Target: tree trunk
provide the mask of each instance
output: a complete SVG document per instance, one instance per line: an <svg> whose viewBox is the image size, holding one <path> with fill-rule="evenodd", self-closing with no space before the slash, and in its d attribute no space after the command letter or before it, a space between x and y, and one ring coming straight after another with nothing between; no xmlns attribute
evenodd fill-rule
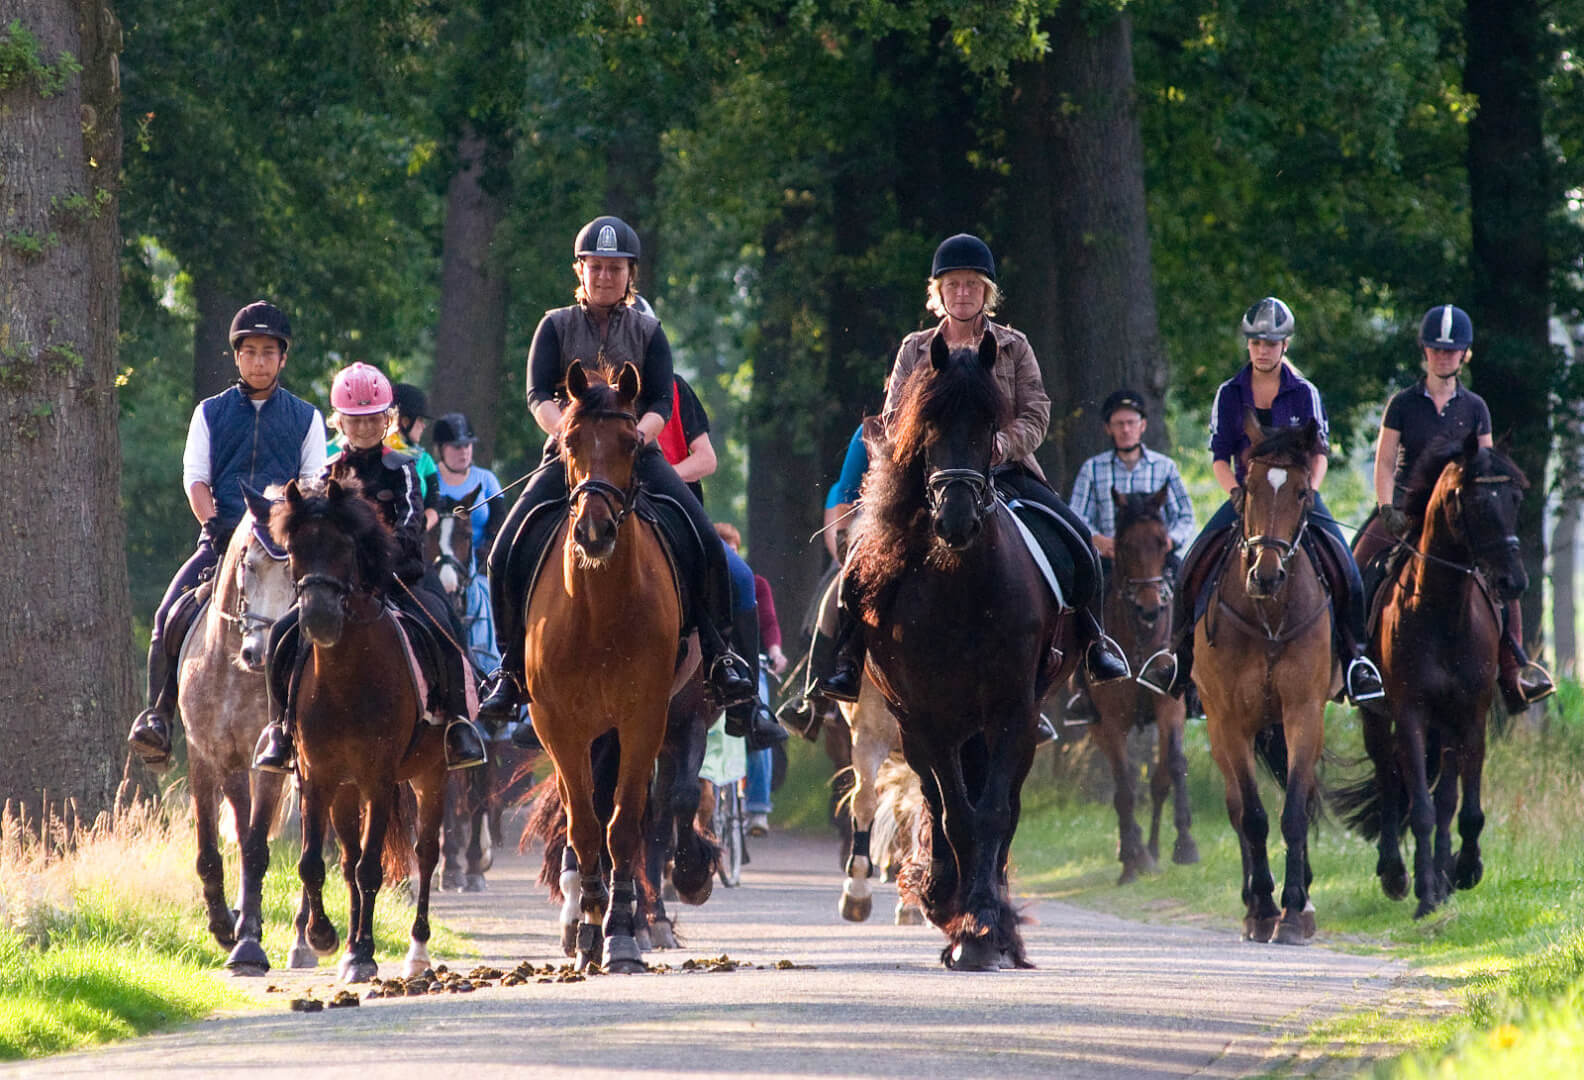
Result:
<svg viewBox="0 0 1584 1080"><path fill-rule="evenodd" d="M481 465L491 463L498 428L502 373L505 360L507 313L507 272L493 245L506 212L506 199L485 180L490 147L470 126L458 140L458 166L448 186L442 260L442 281L431 408L438 414L455 410L467 414L479 439L475 454ZM505 171L493 168L489 179Z"/></svg>
<svg viewBox="0 0 1584 1080"><path fill-rule="evenodd" d="M0 524L11 572L0 574L0 646L0 684L6 751L0 758L0 796L36 815L42 803L70 800L85 823L112 805L126 758L123 736L134 704L115 386L120 253L116 186L121 156L117 62L122 33L112 10L103 0L0 0L0 28L17 21L39 43L37 61L47 69L34 74L10 64L0 85L0 179L6 210L4 243L0 243L0 402L5 428L0 450ZM20 482L38 475L40 462L48 462L48 483ZM80 73L59 62L67 52L81 65Z"/></svg>
<svg viewBox="0 0 1584 1080"><path fill-rule="evenodd" d="M1106 445L1097 407L1109 392L1125 385L1143 394L1152 416L1162 416L1168 372L1157 328L1143 174L1143 152L1134 93L1130 19L1120 16L1091 29L1082 13L1086 5L1065 2L1048 21L1052 50L1041 62L1027 64L1014 74L1010 189L1015 192L1013 228L1008 245L1008 319L1027 333L1043 366L1052 403L1052 424L1041 458L1052 484L1066 492L1081 461Z"/></svg>
<svg viewBox="0 0 1584 1080"><path fill-rule="evenodd" d="M1472 226L1471 272L1473 292L1470 310L1477 334L1474 368L1476 388L1489 403L1496 439L1510 438L1509 451L1534 484L1520 510L1519 531L1530 586L1523 599L1525 631L1531 645L1540 640L1544 602L1544 511L1548 457L1550 452L1549 397L1558 365L1549 338L1549 256L1546 239L1547 221L1556 204L1542 126L1542 84L1554 67L1538 0L1470 0L1466 8L1464 89L1479 99L1469 127L1467 156Z"/></svg>
<svg viewBox="0 0 1584 1080"><path fill-rule="evenodd" d="M1559 507L1551 538L1553 605L1553 627L1555 639L1553 657L1558 674L1571 674L1577 670L1577 616L1574 596L1576 573L1576 547L1579 518L1579 505L1575 498L1564 498Z"/></svg>
<svg viewBox="0 0 1584 1080"><path fill-rule="evenodd" d="M237 371L229 340L230 323L242 306L249 302L207 276L200 276L194 285L196 320L194 332L193 382L195 403L220 392L236 381Z"/></svg>

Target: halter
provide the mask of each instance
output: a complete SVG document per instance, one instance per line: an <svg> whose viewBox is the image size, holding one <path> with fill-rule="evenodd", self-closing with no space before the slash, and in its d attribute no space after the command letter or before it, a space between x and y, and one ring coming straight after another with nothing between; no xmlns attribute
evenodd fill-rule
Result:
<svg viewBox="0 0 1584 1080"><path fill-rule="evenodd" d="M931 471L926 480L928 500L932 514L939 513L945 496L953 484L966 484L971 490L976 508L981 515L989 511L995 501L995 490L991 482L988 471L983 472L970 468L944 468Z"/></svg>

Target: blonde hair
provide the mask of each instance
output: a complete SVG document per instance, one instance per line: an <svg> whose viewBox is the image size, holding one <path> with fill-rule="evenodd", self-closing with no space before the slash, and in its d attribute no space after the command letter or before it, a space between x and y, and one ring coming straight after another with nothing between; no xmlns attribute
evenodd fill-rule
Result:
<svg viewBox="0 0 1584 1080"><path fill-rule="evenodd" d="M638 290L637 284L638 278L638 264L636 259L629 259L629 273L626 287L625 302L629 305L633 304ZM575 273L578 278L578 284L574 295L577 303L584 303L588 300L581 278L581 266L584 258L580 257L574 260L573 267Z"/></svg>
<svg viewBox="0 0 1584 1080"><path fill-rule="evenodd" d="M983 273L975 271L975 275L986 287L986 296L982 312L987 317L993 317L1005 297L995 282ZM926 306L929 311L939 318L945 318L947 314L940 290L940 277L931 277L927 285Z"/></svg>
<svg viewBox="0 0 1584 1080"><path fill-rule="evenodd" d="M742 539L739 530L732 524L725 522L715 522L714 528L718 536L734 549L741 549Z"/></svg>

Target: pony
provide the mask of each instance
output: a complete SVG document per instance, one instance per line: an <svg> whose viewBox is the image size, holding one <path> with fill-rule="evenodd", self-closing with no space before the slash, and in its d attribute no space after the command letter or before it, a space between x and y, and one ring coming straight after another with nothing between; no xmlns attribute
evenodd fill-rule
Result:
<svg viewBox="0 0 1584 1080"><path fill-rule="evenodd" d="M402 974L410 977L430 967L428 907L447 783L442 728L422 721L423 706L403 633L382 594L392 575L393 538L357 484L330 480L322 491L304 494L294 480L271 516L271 533L287 551L297 589L304 650L292 688L303 830L299 874L306 892L297 925L315 951L324 956L337 947L337 935L323 908L324 863L322 853L327 817L337 836L350 902L349 929L339 974L344 982L367 981L375 976L373 917L378 889L387 877L400 879L410 866L409 851L416 855L418 877L415 916ZM397 784L409 783L416 800L416 845L407 848L412 828Z"/></svg>
<svg viewBox="0 0 1584 1080"><path fill-rule="evenodd" d="M257 524L268 520L274 488L266 495L245 488L248 512L235 529L214 578L212 595L203 620L183 645L178 663L178 704L188 743L188 783L194 810L198 853L196 867L202 886L210 933L224 949L238 945L240 918L226 900L223 859L219 850L219 799L228 802L245 852L255 840L267 850L269 831L282 803L282 777L250 773L254 744L268 717L263 669L269 628L290 606L295 594L285 557ZM227 965L238 974L262 974L244 953L230 958Z"/></svg>
<svg viewBox="0 0 1584 1080"><path fill-rule="evenodd" d="M1328 593L1304 539L1313 500L1309 462L1325 449L1315 421L1294 427L1262 429L1250 413L1245 425L1251 446L1240 504L1241 521L1209 608L1196 627L1194 676L1206 711L1211 754L1222 772L1230 822L1241 843L1245 940L1303 945L1316 931L1307 843L1309 827L1323 809L1315 772L1322 753L1325 702L1340 685L1340 669L1333 658ZM1267 853L1268 819L1260 798L1253 767L1257 753L1286 792L1280 827L1286 846L1285 877L1279 910L1273 901L1274 881Z"/></svg>
<svg viewBox="0 0 1584 1080"><path fill-rule="evenodd" d="M1503 626L1501 609L1528 588L1515 527L1527 479L1514 463L1470 434L1464 442L1447 441L1427 449L1413 472L1409 512L1424 523L1398 572L1383 586L1369 648L1381 665L1387 696L1363 709L1363 735L1373 774L1332 794L1346 824L1378 844L1377 875L1387 896L1398 901L1408 894L1408 877L1399 846L1405 827L1412 829L1415 844L1413 878L1417 919L1430 913L1456 889L1472 889L1484 875L1479 840L1485 818L1479 799L1488 718ZM1450 827L1456 812L1462 845L1453 852Z"/></svg>
<svg viewBox="0 0 1584 1080"><path fill-rule="evenodd" d="M991 373L998 353L993 335L986 334L979 348L950 351L938 333L931 344L930 364L919 366L902 387L888 445L877 449L864 485L865 516L854 542L847 583L867 648L866 672L897 719L904 758L921 779L929 809L932 855L926 864L905 867L901 884L948 939L940 958L950 970L991 970L1005 966L1029 967L1016 913L1008 899L1007 858L1020 813L1020 790L1033 761L1040 703L1053 682L1068 676L1079 658L1072 621L1045 583L1009 509L997 496L990 475L994 440L1010 410Z"/></svg>
<svg viewBox="0 0 1584 1080"><path fill-rule="evenodd" d="M885 700L871 680L863 680L858 703L838 703L851 737L850 781L839 802L851 821L850 838L838 910L843 920L865 922L872 914L873 892L869 882L876 870L876 858L872 851L881 856L882 879L886 878L884 867L890 864L888 845L877 843L871 847L879 806L881 773L889 763L906 772L908 767L900 761L900 734L896 718L887 710ZM899 896L894 913L895 925L918 925L924 918L918 906Z"/></svg>
<svg viewBox="0 0 1584 1080"><path fill-rule="evenodd" d="M443 591L459 619L466 627L468 610L468 591L475 577L471 512L483 488L482 482L459 498L441 494L437 502L438 521L424 533L424 556L426 564L433 568Z"/></svg>
<svg viewBox="0 0 1584 1080"><path fill-rule="evenodd" d="M560 440L570 496L570 516L558 529L551 555L525 601L525 685L532 699L535 730L555 768L579 875L581 921L577 933L577 966L626 973L646 970L636 938L635 877L650 782L666 729L667 706L675 687L682 613L673 573L655 527L635 513L637 456L642 449L634 407L640 388L638 370L628 362L612 380L608 372L574 360L567 370L566 385L571 402L563 418ZM597 806L591 747L599 737L614 729L619 747L619 762L607 813ZM610 862L608 882L600 858L608 851Z"/></svg>
<svg viewBox="0 0 1584 1080"><path fill-rule="evenodd" d="M1168 793L1173 796L1176 837L1172 857L1177 864L1196 864L1199 855L1191 833L1191 813L1187 783L1187 760L1182 746L1186 715L1182 699L1151 693L1130 679L1089 688L1099 718L1090 733L1111 766L1119 831L1118 855L1123 867L1117 885L1127 884L1157 867L1162 810ZM1106 624L1135 669L1172 639L1171 584L1165 574L1171 543L1162 510L1170 489L1165 486L1152 494L1111 492L1116 511L1115 552L1103 603ZM1153 811L1147 848L1135 818L1135 772L1128 758L1127 738L1134 726L1154 720L1158 744L1157 759L1149 777Z"/></svg>

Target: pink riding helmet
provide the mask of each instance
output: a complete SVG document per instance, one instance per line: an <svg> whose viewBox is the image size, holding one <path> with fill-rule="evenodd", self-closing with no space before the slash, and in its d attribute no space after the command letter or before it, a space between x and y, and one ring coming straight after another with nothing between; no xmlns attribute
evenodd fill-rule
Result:
<svg viewBox="0 0 1584 1080"><path fill-rule="evenodd" d="M344 415L357 416L375 414L386 411L393 406L394 398L393 389L387 377L376 368L360 362L356 362L336 373L331 392L331 404L336 411Z"/></svg>

